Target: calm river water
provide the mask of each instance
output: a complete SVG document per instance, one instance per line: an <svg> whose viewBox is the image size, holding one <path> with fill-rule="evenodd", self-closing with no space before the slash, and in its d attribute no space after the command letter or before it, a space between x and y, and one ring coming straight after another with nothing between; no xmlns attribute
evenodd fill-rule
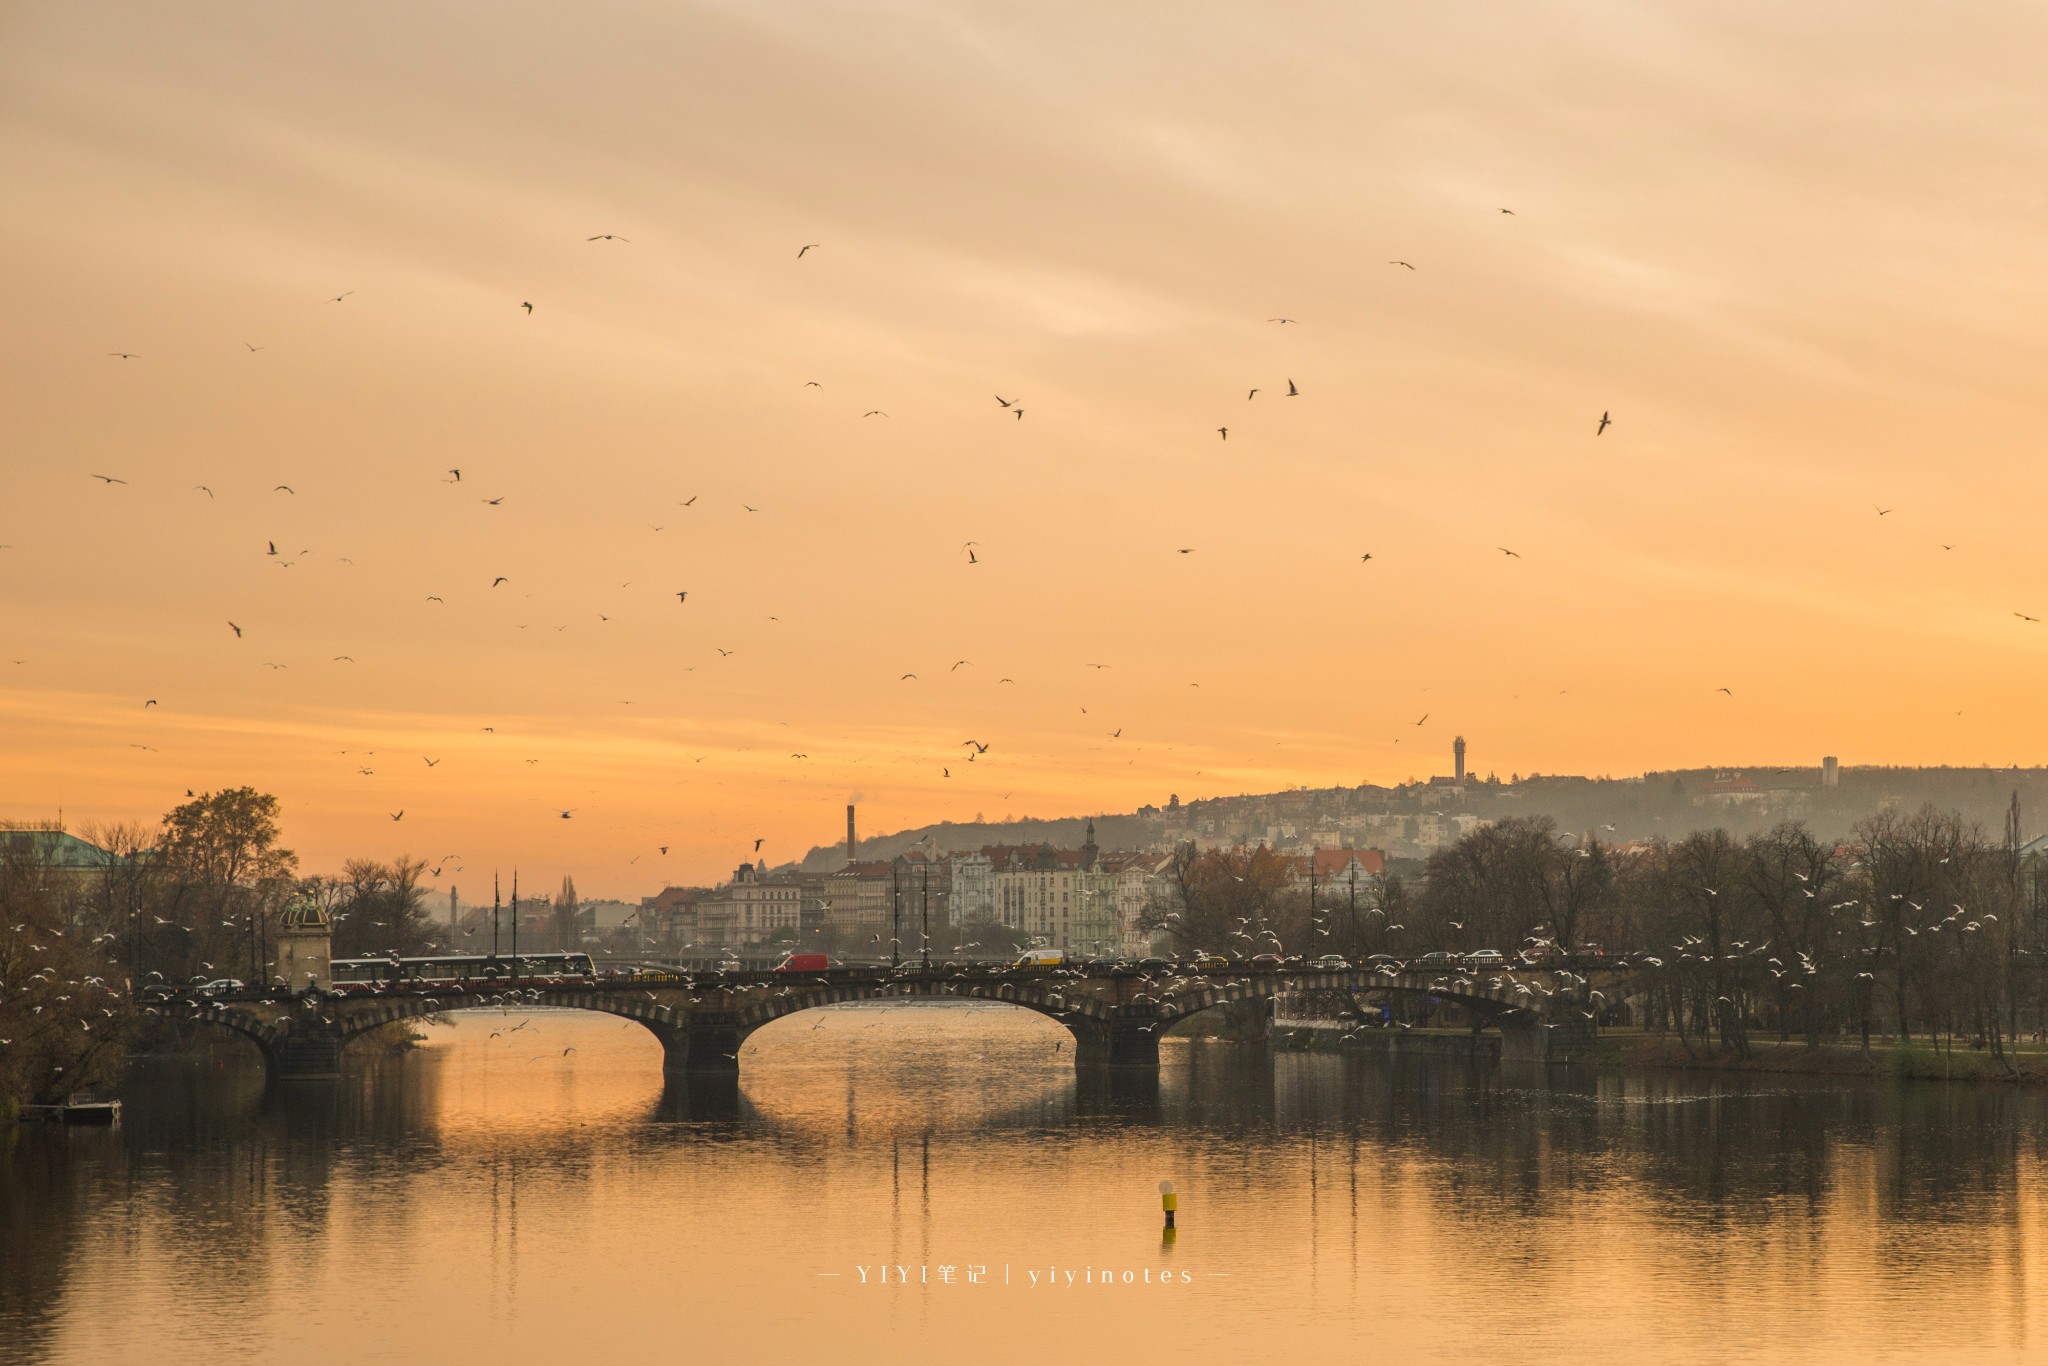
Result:
<svg viewBox="0 0 2048 1366"><path fill-rule="evenodd" d="M354 1059L339 1086L267 1099L254 1067L157 1060L137 1070L116 1131L23 1129L0 1140L0 1361L102 1365L133 1362L1055 1362L1111 1355L1258 1362L2036 1362L2048 1360L2048 1097L1997 1091L1645 1077L1517 1077L1458 1063L1387 1063L1171 1042L1156 1090L1077 1084L1063 1029L1011 1008L913 1005L816 1011L770 1025L747 1044L738 1095L663 1090L659 1047L634 1024L576 1012L465 1013L408 1057ZM1157 1182L1178 1183L1181 1229L1163 1243Z"/></svg>

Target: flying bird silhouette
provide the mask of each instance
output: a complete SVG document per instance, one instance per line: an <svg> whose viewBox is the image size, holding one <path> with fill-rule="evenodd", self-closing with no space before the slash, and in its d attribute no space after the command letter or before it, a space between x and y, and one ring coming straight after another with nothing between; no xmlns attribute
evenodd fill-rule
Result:
<svg viewBox="0 0 2048 1366"><path fill-rule="evenodd" d="M1611 425L1611 417L1607 411L1603 411L1596 429L1596 436L1603 434L1606 426Z"/></svg>
<svg viewBox="0 0 2048 1366"><path fill-rule="evenodd" d="M493 588L505 582L509 581L507 577L503 576L499 576L495 578L490 586Z"/></svg>
<svg viewBox="0 0 2048 1366"><path fill-rule="evenodd" d="M590 241L617 241L626 242L630 240L614 234L598 234L590 237L585 240Z"/></svg>
<svg viewBox="0 0 2048 1366"><path fill-rule="evenodd" d="M1222 438L1220 439L1227 441L1228 431L1227 426L1216 429Z"/></svg>
<svg viewBox="0 0 2048 1366"><path fill-rule="evenodd" d="M1521 558L1519 553L1504 547L1497 547L1506 557Z"/></svg>
<svg viewBox="0 0 2048 1366"><path fill-rule="evenodd" d="M1393 260L1388 263L1406 268L1412 271L1416 269L1413 265L1403 260Z"/></svg>
<svg viewBox="0 0 2048 1366"><path fill-rule="evenodd" d="M339 303L357 291L350 290L343 293L332 298L327 302Z"/></svg>
<svg viewBox="0 0 2048 1366"><path fill-rule="evenodd" d="M96 474L89 476L101 480L109 485L116 484L126 484L127 480Z"/></svg>
<svg viewBox="0 0 2048 1366"><path fill-rule="evenodd" d="M1287 380L1288 386L1287 396L1298 396L1299 392L1294 382L1291 378Z"/></svg>
<svg viewBox="0 0 2048 1366"><path fill-rule="evenodd" d="M816 248L822 244L811 243L802 245L797 255L797 259L802 259L809 250Z"/></svg>
<svg viewBox="0 0 2048 1366"><path fill-rule="evenodd" d="M243 630L236 624L230 621L228 623L237 638L241 638L243 634Z"/></svg>
<svg viewBox="0 0 2048 1366"><path fill-rule="evenodd" d="M530 315L534 312L534 306L529 302L522 302L520 307Z"/></svg>

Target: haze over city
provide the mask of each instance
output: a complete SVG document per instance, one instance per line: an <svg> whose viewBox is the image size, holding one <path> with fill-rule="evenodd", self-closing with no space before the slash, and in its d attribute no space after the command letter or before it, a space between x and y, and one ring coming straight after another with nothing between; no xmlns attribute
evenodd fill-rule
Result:
<svg viewBox="0 0 2048 1366"><path fill-rule="evenodd" d="M25 4L0 15L0 249L15 263L0 341L0 816L153 821L186 793L247 784L280 797L287 840L310 870L359 854L460 855L466 882L515 863L620 896L720 876L757 841L771 863L831 841L848 799L875 832L945 821L1126 811L1164 800L1443 774L1453 732L1482 737L1486 770L1594 774L1745 764L2036 764L2048 729L2035 699L2048 641L2035 519L2048 192L2040 187L2042 14L1881 6L1181 7L1173 21L1088 7L515 4L249 13L243 5Z"/></svg>

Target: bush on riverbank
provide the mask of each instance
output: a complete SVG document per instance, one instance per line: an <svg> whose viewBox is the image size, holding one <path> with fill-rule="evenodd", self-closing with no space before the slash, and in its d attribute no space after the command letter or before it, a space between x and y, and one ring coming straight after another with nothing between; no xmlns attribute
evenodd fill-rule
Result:
<svg viewBox="0 0 2048 1366"><path fill-rule="evenodd" d="M1598 1045L1598 1065L1614 1069L1640 1067L1884 1078L1903 1080L2048 1083L2048 1060L2038 1054L2008 1055L2004 1063L1983 1051L1952 1051L1927 1043L1899 1041L1865 1050L1857 1045L1752 1042L1747 1059L1725 1050L1689 1049L1672 1036L1605 1036Z"/></svg>

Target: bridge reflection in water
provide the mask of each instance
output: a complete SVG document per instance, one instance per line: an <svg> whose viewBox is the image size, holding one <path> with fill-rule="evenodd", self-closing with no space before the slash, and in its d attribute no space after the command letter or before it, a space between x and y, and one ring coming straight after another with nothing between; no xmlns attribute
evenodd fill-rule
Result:
<svg viewBox="0 0 2048 1366"><path fill-rule="evenodd" d="M1461 1059L1284 1053L1169 1039L1156 1094L1124 1090L1144 1069L1073 1069L1073 1034L1041 1013L900 1001L802 1012L766 1025L742 1046L738 1084L708 1091L661 1072L662 1049L642 1026L596 1012L519 1008L449 1014L412 1053L355 1050L338 1085L266 1088L255 1062L145 1059L115 1130L24 1129L0 1167L0 1356L63 1366L136 1361L477 1361L546 1366L587 1357L671 1361L686 1334L692 1357L753 1361L1039 1363L1076 1339L1143 1342L1255 1362L1300 1356L1427 1361L1455 1352L1589 1366L1665 1361L2033 1361L2048 1327L2048 1296L2026 1293L2041 1264L2048 1099L2025 1088L1851 1086L1845 1082L1496 1067ZM1193 1274L1186 1298L1145 1289L1044 1294L1022 1283L1025 1268L1160 1265ZM977 1297L936 1285L883 1296L853 1270L878 1263L1011 1265L1014 1284ZM1180 1240L1161 1249L1157 1181L1182 1191Z"/></svg>
<svg viewBox="0 0 2048 1366"><path fill-rule="evenodd" d="M704 1077L738 1074L746 1041L757 1030L787 1016L831 1006L893 999L997 1002L1045 1015L1070 1031L1074 1066L1157 1071L1160 1037L1177 1023L1209 1010L1239 1008L1245 1019L1265 1022L1275 996L1310 992L1351 1002L1404 996L1456 1004L1478 1022L1501 1030L1503 1059L1570 1062L1591 1042L1597 1008L1617 1004L1648 980L1647 975L1617 968L1588 974L1559 969L1417 970L1396 967L1091 973L936 965L909 969L838 969L816 974L738 973L590 981L553 979L502 986L478 983L400 986L350 994L173 1001L169 1007L192 1021L226 1026L257 1043L272 1077L300 1079L337 1076L348 1044L386 1025L507 1001L618 1015L647 1029L662 1045L666 1075Z"/></svg>

